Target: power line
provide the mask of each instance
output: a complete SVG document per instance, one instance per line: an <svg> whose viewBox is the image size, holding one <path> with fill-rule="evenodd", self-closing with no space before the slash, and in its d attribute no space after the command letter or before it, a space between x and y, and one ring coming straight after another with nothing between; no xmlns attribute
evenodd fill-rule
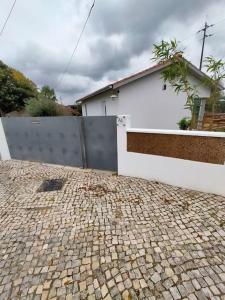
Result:
<svg viewBox="0 0 225 300"><path fill-rule="evenodd" d="M59 87L63 80L65 75L67 72L71 64L76 51L78 47L84 32L87 25L89 19L91 15L93 9L95 5L96 0L94 0L92 6L91 6L87 16L86 20L79 36L74 48L71 56L67 64L66 65L62 75L56 87L56 89Z"/></svg>
<svg viewBox="0 0 225 300"><path fill-rule="evenodd" d="M179 43L183 43L183 42L188 40L193 39L198 32L197 32L190 34L186 36L183 40L177 42ZM217 24L218 24L225 21L225 18L223 18L213 24L213 26L217 26ZM216 31L215 33L222 31L224 30L218 30L220 31ZM197 24L197 23L198 22L194 23ZM201 31L200 29L199 33Z"/></svg>
<svg viewBox="0 0 225 300"><path fill-rule="evenodd" d="M178 42L181 43L182 43L187 40L192 39L194 38L197 33L196 31L190 34L183 38L185 39L182 40ZM197 29L200 25L200 21L201 22L199 19L198 21L194 23L195 24L191 26L194 28L196 28L197 26Z"/></svg>
<svg viewBox="0 0 225 300"><path fill-rule="evenodd" d="M199 70L200 69L201 71L202 67L204 52L205 42L206 38L212 36L212 34L207 34L207 29L214 26L214 24L208 25L206 21L205 24L204 28L200 29L198 32L198 33L203 32L203 40L201 53L200 64Z"/></svg>
<svg viewBox="0 0 225 300"><path fill-rule="evenodd" d="M222 19L215 23L216 26L217 24L225 21L225 18Z"/></svg>
<svg viewBox="0 0 225 300"><path fill-rule="evenodd" d="M186 41L194 38L196 34L195 32L193 35L193 33L189 35L184 38L183 40L177 42L182 43Z"/></svg>
<svg viewBox="0 0 225 300"><path fill-rule="evenodd" d="M225 28L218 30L214 32L214 34L222 32L225 30Z"/></svg>
<svg viewBox="0 0 225 300"><path fill-rule="evenodd" d="M14 0L14 2L12 6L6 19L4 23L3 22L3 26L0 32L0 37L2 35L5 28L7 24L12 13L15 6L17 0Z"/></svg>

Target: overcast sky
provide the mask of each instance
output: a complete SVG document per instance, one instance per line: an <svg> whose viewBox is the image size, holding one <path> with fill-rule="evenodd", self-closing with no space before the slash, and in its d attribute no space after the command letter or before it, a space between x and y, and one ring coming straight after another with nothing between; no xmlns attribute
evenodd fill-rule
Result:
<svg viewBox="0 0 225 300"><path fill-rule="evenodd" d="M163 39L170 39L176 37L182 47L186 47L186 57L195 64L199 65L201 46L201 34L195 34L204 24L207 19L209 24L215 23L214 27L210 29L208 33L216 33L213 37L207 39L205 55L212 55L225 60L225 0L190 0L186 1L176 0L97 0L87 27L68 72L61 81L63 71L70 57L93 0L17 0L16 6L4 32L0 39L0 60L21 71L39 86L47 84L56 89L57 94L65 104L70 104L82 96L113 81L148 67L152 65L151 58L152 45ZM1 27L14 0L0 0L0 27Z"/></svg>

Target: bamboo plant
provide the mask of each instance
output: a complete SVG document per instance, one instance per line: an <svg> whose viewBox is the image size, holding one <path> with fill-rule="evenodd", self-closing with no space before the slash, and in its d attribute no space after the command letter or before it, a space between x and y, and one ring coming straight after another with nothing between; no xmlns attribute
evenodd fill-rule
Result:
<svg viewBox="0 0 225 300"><path fill-rule="evenodd" d="M191 122L190 128L193 129L196 127L196 100L199 99L198 90L198 86L193 84L190 78L189 66L187 60L183 59L184 55L184 51L179 49L176 39L167 42L163 40L159 45L154 44L153 53L153 60L160 64L167 64L167 67L163 69L162 73L162 77L164 82L168 82L174 89L177 94L181 92L186 93L186 101L185 108L189 109L191 113ZM212 57L207 57L205 61L205 66L208 73L209 71L209 76L205 76L203 82L201 82L202 85L206 85L212 90L210 98L213 103L213 111L215 107L215 104L219 99L221 95L221 86L220 84L221 80L225 78L224 69L224 64L221 60L217 60Z"/></svg>
<svg viewBox="0 0 225 300"><path fill-rule="evenodd" d="M213 121L215 113L215 108L218 102L222 97L223 99L223 91L222 82L225 78L225 64L221 59L217 60L214 57L210 56L204 60L204 65L206 68L207 72L210 76L205 77L205 84L210 87L211 91L211 94L209 98L212 110L212 117L210 127L211 131L212 129Z"/></svg>

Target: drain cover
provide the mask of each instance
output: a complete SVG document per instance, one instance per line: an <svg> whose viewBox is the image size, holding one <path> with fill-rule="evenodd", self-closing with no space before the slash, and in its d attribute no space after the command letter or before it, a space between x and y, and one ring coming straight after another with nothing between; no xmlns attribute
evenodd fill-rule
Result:
<svg viewBox="0 0 225 300"><path fill-rule="evenodd" d="M65 181L63 180L65 179L52 179L48 180L44 180L41 185L37 191L38 192L45 192L56 191L61 190L63 186Z"/></svg>

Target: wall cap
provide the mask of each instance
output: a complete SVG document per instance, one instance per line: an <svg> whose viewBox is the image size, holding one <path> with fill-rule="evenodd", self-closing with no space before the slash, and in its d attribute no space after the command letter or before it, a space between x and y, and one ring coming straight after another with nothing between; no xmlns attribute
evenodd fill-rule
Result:
<svg viewBox="0 0 225 300"><path fill-rule="evenodd" d="M176 135L195 136L214 137L225 138L225 133L221 132L200 131L195 131L175 130L157 129L151 129L133 128L127 128L127 132L134 133L148 133L159 134Z"/></svg>

